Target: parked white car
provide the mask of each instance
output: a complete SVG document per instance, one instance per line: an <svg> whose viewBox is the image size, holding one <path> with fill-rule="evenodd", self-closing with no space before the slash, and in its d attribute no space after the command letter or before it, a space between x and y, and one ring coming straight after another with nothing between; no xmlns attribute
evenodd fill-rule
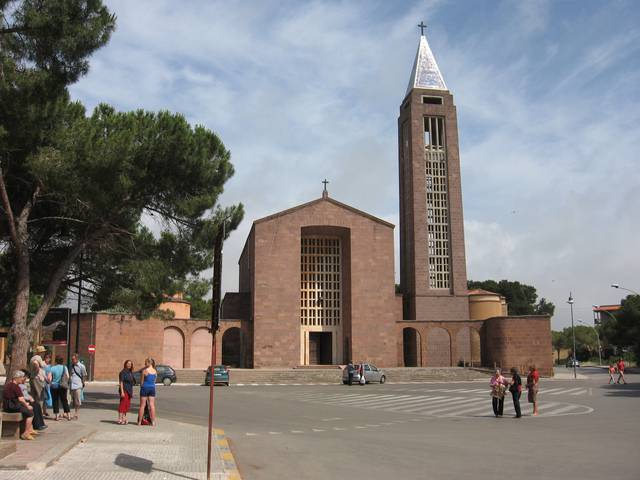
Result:
<svg viewBox="0 0 640 480"><path fill-rule="evenodd" d="M383 384L386 380L386 376L383 370L377 368L375 365L367 363L354 364L353 383L360 383L360 372L363 370L365 382L369 383L373 382ZM343 384L348 384L348 365L343 370L342 378Z"/></svg>

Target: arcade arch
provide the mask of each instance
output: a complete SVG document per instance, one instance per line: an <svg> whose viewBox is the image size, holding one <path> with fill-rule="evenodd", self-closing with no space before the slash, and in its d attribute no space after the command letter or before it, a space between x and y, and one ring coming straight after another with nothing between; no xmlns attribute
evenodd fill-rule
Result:
<svg viewBox="0 0 640 480"><path fill-rule="evenodd" d="M422 366L422 344L420 332L414 328L410 327L405 327L403 330L403 359L405 367L415 367Z"/></svg>
<svg viewBox="0 0 640 480"><path fill-rule="evenodd" d="M201 368L208 368L211 360L211 355L212 337L207 328L197 328L191 335L190 368L198 369Z"/></svg>
<svg viewBox="0 0 640 480"><path fill-rule="evenodd" d="M184 337L182 331L175 327L168 327L164 329L163 340L163 350L162 363L174 367L172 368L182 369L184 365Z"/></svg>

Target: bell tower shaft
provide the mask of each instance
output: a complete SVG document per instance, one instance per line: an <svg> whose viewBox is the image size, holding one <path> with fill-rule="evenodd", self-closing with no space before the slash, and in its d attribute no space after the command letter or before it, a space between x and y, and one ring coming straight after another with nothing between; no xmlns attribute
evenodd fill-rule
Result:
<svg viewBox="0 0 640 480"><path fill-rule="evenodd" d="M442 321L469 319L461 185L456 108L451 94L446 87L425 38L421 39L407 94L401 106L398 122L399 142L400 226L401 285L403 293L403 319Z"/></svg>

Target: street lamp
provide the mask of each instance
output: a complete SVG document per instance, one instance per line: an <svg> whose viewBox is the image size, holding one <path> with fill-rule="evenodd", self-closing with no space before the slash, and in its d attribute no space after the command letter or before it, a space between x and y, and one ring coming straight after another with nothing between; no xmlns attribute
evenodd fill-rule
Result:
<svg viewBox="0 0 640 480"><path fill-rule="evenodd" d="M575 332L573 312L573 307L574 301L571 291L567 303L570 304L571 314L572 335L573 343L573 360L572 364L573 364L574 379L577 379L576 364L576 349Z"/></svg>
<svg viewBox="0 0 640 480"><path fill-rule="evenodd" d="M630 292L635 295L640 295L640 293L639 293L636 291L626 288L614 283L615 284L611 284L611 287L614 288L627 291Z"/></svg>
<svg viewBox="0 0 640 480"><path fill-rule="evenodd" d="M595 327L595 326L590 325L583 321L577 318L577 322L589 327L593 328L596 334L598 343L599 363L600 366L602 366L601 345L598 331Z"/></svg>

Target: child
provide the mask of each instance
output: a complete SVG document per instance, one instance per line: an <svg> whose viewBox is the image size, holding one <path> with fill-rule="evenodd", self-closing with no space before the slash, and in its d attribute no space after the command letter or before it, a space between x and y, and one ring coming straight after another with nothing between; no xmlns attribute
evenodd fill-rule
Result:
<svg viewBox="0 0 640 480"><path fill-rule="evenodd" d="M610 364L608 368L609 374L609 380L608 384L615 383L614 375L616 372L616 370L613 364Z"/></svg>

